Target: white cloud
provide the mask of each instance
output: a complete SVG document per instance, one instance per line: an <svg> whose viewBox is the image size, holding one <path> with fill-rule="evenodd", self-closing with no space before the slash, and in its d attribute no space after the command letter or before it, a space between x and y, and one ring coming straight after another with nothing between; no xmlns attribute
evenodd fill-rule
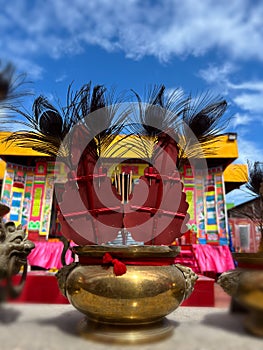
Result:
<svg viewBox="0 0 263 350"><path fill-rule="evenodd" d="M222 83L228 85L229 75L230 75L238 69L231 63L227 62L222 65L223 66L218 66L210 64L207 69L201 69L198 74L198 76L199 76L208 83L210 84L214 84L215 83L220 84Z"/></svg>
<svg viewBox="0 0 263 350"><path fill-rule="evenodd" d="M56 83L59 83L64 81L67 77L67 75L66 74L62 74L62 75L57 77L55 80Z"/></svg>
<svg viewBox="0 0 263 350"><path fill-rule="evenodd" d="M226 56L245 60L253 58L263 61L262 38L263 3L246 0L222 0L218 2L211 0L202 1L190 0L164 0L156 2L144 2L137 0L117 0L113 2L105 0L76 0L70 3L64 0L36 2L15 0L8 2L1 0L1 12L0 31L2 40L1 49L6 51L6 55L25 55L32 56L46 54L55 57L65 54L74 54L81 51L86 44L96 44L109 51L116 50L122 50L128 57L139 58L145 55L152 55L161 60L167 60L174 55L183 57L189 55L200 56L212 50L223 50Z"/></svg>
<svg viewBox="0 0 263 350"><path fill-rule="evenodd" d="M263 92L263 81L260 81L257 80L253 81L248 81L237 84L235 84L228 82L228 87L234 90L247 90L258 91Z"/></svg>
<svg viewBox="0 0 263 350"><path fill-rule="evenodd" d="M232 125L235 129L238 126L242 126L249 125L253 119L251 115L247 114L243 114L237 113L232 117L231 122Z"/></svg>
<svg viewBox="0 0 263 350"><path fill-rule="evenodd" d="M257 161L263 161L263 149L259 145L252 141L251 141L246 137L238 137L238 150L239 156L237 160L235 161L238 163L246 164L248 160L252 162Z"/></svg>
<svg viewBox="0 0 263 350"><path fill-rule="evenodd" d="M237 96L233 98L233 100L239 108L240 108L247 111L255 113L262 113L263 111L263 102L262 104L263 98L263 91L260 93L242 93Z"/></svg>
<svg viewBox="0 0 263 350"><path fill-rule="evenodd" d="M15 57L12 59L12 63L20 69L21 71L26 72L29 79L37 80L41 79L44 69L40 66L29 59L21 57Z"/></svg>
<svg viewBox="0 0 263 350"><path fill-rule="evenodd" d="M245 125L253 115L254 119L263 119L259 117L263 110L263 81L258 79L254 80L242 81L238 83L232 83L232 75L238 71L238 67L230 63L226 63L220 66L210 65L205 69L200 70L198 74L203 80L215 89L219 90L221 94L228 95L229 104L234 103L236 107L243 111L242 114L237 114L234 116L233 125L236 126L239 124Z"/></svg>
<svg viewBox="0 0 263 350"><path fill-rule="evenodd" d="M263 112L263 106L262 102L263 98L263 81L258 80L245 81L238 84L234 84L228 81L228 87L232 92L236 94L233 100L238 107L246 111L248 111L254 114L261 113Z"/></svg>
<svg viewBox="0 0 263 350"><path fill-rule="evenodd" d="M202 69L201 68L197 74L197 76L201 77L206 83L210 85L214 91L220 93L218 94L227 96L229 92L229 88L231 88L230 77L231 75L237 71L238 71L238 67L232 63L228 62L226 62L220 66L213 64L209 64L207 68Z"/></svg>

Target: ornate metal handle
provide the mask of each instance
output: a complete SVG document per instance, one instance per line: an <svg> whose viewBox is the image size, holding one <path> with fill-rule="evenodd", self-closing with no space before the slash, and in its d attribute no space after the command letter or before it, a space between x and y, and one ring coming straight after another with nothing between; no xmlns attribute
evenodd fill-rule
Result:
<svg viewBox="0 0 263 350"><path fill-rule="evenodd" d="M7 275L7 295L12 298L14 298L18 297L21 293L24 287L25 282L27 275L27 262L21 266L23 266L23 272L20 280L18 285L14 286L12 281L13 271L16 264L16 257L15 255L11 257L8 264Z"/></svg>

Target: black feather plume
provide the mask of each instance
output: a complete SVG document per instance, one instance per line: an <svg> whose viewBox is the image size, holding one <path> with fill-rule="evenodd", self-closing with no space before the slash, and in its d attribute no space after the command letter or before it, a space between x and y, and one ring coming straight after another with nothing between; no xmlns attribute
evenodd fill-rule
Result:
<svg viewBox="0 0 263 350"><path fill-rule="evenodd" d="M25 74L16 74L16 70L13 64L11 63L7 63L4 68L0 71L0 104L2 109L6 109L8 105L8 103L12 102L13 103L19 103L18 99L24 96L29 95L29 92L25 90L23 92L20 88L25 85L26 81L25 80ZM1 62L0 60L0 64L1 66Z"/></svg>
<svg viewBox="0 0 263 350"><path fill-rule="evenodd" d="M261 186L263 186L263 163L258 161L254 162L255 163L248 162L248 174L249 176L248 181L246 185L247 189L257 195L260 195Z"/></svg>
<svg viewBox="0 0 263 350"><path fill-rule="evenodd" d="M92 88L91 82L84 85L74 93L70 84L67 94L67 102L65 107L56 107L49 102L43 95L36 98L33 104L31 114L13 105L8 106L10 111L16 114L9 121L27 127L22 130L12 132L10 136L5 140L8 142L15 142L16 145L23 147L28 147L53 157L60 156L71 168L71 137L67 137L74 126L78 123L82 126L87 136L91 136L91 140L87 147L86 151L93 155L94 159L98 158L101 154L110 144L123 127L123 122L126 117L128 112L122 111L118 112L118 98L113 99L112 93L108 93L105 87L101 85L97 85Z"/></svg>

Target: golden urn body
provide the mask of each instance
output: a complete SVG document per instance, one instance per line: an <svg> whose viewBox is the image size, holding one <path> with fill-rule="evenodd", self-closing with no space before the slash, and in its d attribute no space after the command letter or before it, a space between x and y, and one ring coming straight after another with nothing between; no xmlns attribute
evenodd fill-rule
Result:
<svg viewBox="0 0 263 350"><path fill-rule="evenodd" d="M126 264L126 272L119 276L115 275L113 266L98 264L88 264L76 263L64 267L58 274L58 279L61 290L74 307L94 321L113 324L138 324L149 323L158 321L173 311L191 294L197 275L189 268L171 263L179 251L178 247L154 246L136 246L120 247L98 246L73 247L74 252L78 254L81 262L81 256L90 257L100 260L106 252L110 252L114 258L119 259Z"/></svg>

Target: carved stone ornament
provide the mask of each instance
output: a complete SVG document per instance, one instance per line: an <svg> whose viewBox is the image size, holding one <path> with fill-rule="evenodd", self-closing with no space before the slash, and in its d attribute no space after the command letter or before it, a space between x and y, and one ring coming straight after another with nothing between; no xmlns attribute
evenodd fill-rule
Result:
<svg viewBox="0 0 263 350"><path fill-rule="evenodd" d="M238 263L238 267L234 270L223 273L219 278L217 282L224 290L228 294L232 297L235 302L242 308L247 311L244 321L244 326L248 332L258 336L263 337L263 254L261 253L234 253L234 256Z"/></svg>
<svg viewBox="0 0 263 350"><path fill-rule="evenodd" d="M3 223L2 217L9 212L9 208L5 205L0 203L0 301L4 301L9 297L14 298L20 295L24 285L27 273L27 257L31 251L35 246L33 242L27 240L25 232L21 225L17 226L12 222ZM14 287L12 280L12 276L18 274L22 268L23 266L23 273L19 284Z"/></svg>
<svg viewBox="0 0 263 350"><path fill-rule="evenodd" d="M241 272L240 270L231 270L221 274L221 275L218 279L217 283L221 286L226 293L231 296L236 296L237 294L239 283L240 276Z"/></svg>

